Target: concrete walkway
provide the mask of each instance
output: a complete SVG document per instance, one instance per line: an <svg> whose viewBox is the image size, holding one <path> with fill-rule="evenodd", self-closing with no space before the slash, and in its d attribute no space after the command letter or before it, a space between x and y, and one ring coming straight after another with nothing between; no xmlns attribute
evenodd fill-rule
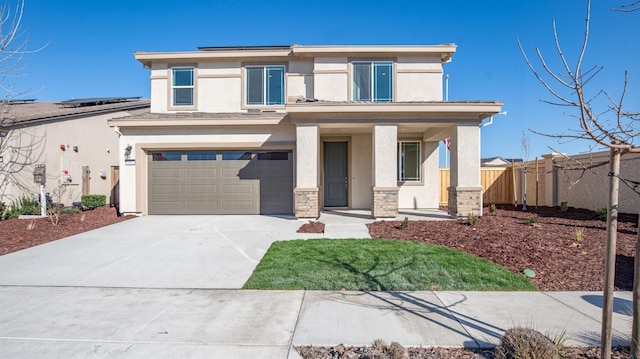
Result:
<svg viewBox="0 0 640 359"><path fill-rule="evenodd" d="M517 325L532 326L542 332L559 333L566 330L567 345L599 346L601 292L506 293L486 292L369 292L271 291L113 288L0 286L0 357L17 358L299 358L291 346L304 345L367 345L376 339L398 342L406 346L489 347L495 345L506 329ZM616 293L614 323L615 344L628 344L631 321L631 293Z"/></svg>
<svg viewBox="0 0 640 359"><path fill-rule="evenodd" d="M363 237L365 224L371 221L354 213L347 219L339 213L322 213L330 233L323 234L297 234L301 222L291 218L259 216L149 216L139 218L0 257L0 358L177 358L298 358L292 345L366 345L377 339L397 341L406 346L461 346L475 348L495 345L505 330L516 325L532 326L543 332L557 333L566 330L569 345L599 346L602 293L598 292L503 293L489 292L345 292L308 291L253 291L239 290L273 241L299 238L338 237ZM617 292L615 301L614 344L628 344L631 324L631 292Z"/></svg>

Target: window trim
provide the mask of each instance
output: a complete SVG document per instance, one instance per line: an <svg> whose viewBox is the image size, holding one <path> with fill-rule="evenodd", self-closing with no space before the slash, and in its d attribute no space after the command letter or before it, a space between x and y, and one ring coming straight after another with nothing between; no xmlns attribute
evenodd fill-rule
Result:
<svg viewBox="0 0 640 359"><path fill-rule="evenodd" d="M397 182L408 183L421 183L423 179L422 168L422 142L418 140L399 140L397 146ZM418 145L417 170L418 179L407 179L402 177L403 162L402 149L402 144L406 143L412 143Z"/></svg>
<svg viewBox="0 0 640 359"><path fill-rule="evenodd" d="M368 60L363 60L355 59L350 61L350 69L351 71L349 85L350 83L350 95L352 101L357 101L377 103L387 103L395 101L396 82L395 75L395 65L396 61L392 59ZM370 64L370 89L371 99L370 101L356 100L355 95L356 88L355 83L355 70L353 64ZM390 80L391 84L390 95L390 99L381 101L375 98L375 89L376 85L375 80L375 64L389 64L391 69Z"/></svg>
<svg viewBox="0 0 640 359"><path fill-rule="evenodd" d="M197 107L197 66L190 64L181 64L179 65L170 65L168 68L169 75L168 82L168 110L195 110ZM174 86L174 69L191 69L192 71L193 84L190 86ZM180 88L190 88L192 92L192 103L189 105L175 104L174 89L178 89Z"/></svg>
<svg viewBox="0 0 640 359"><path fill-rule="evenodd" d="M242 103L244 107L256 108L257 107L266 107L270 108L279 107L284 107L286 104L286 88L287 68L286 64L276 63L271 64L243 64L243 99ZM267 68L277 68L282 68L282 80L281 103L273 104L267 104ZM251 68L259 68L263 69L262 98L262 104L248 104L249 96L249 78L247 69Z"/></svg>

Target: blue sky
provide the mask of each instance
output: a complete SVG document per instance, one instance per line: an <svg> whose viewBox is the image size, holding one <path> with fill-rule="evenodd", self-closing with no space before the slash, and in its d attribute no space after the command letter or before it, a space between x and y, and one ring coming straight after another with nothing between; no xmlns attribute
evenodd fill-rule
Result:
<svg viewBox="0 0 640 359"><path fill-rule="evenodd" d="M127 1L83 0L26 0L23 29L29 36L30 48L47 47L30 57L20 83L22 89L34 89L27 97L43 100L63 100L73 98L117 96L149 96L149 73L133 57L134 51L190 51L199 46L365 44L432 44L455 43L459 47L451 62L445 66L445 74L449 74L449 100L501 100L508 115L495 116L493 125L482 128L482 157L521 157L521 135L530 128L547 133L560 133L577 127L577 121L563 114L564 109L539 102L551 98L526 67L516 43L517 33L531 57L535 46L540 47L553 65L558 65L552 35L552 20L556 19L563 49L571 62L575 60L584 29L585 0L549 1L545 0L499 1L378 1L358 2L345 0L315 1L198 1L131 0ZM629 104L637 101L640 94L640 44L636 37L640 32L640 13L630 14L609 11L613 7L624 4L626 0L611 0L592 3L591 35L584 68L599 64L606 67L591 84L593 90L607 89L614 97L620 93L625 68L629 70ZM551 152L548 146L572 155L588 150L588 142L559 143L553 139L529 133L531 146L531 157Z"/></svg>

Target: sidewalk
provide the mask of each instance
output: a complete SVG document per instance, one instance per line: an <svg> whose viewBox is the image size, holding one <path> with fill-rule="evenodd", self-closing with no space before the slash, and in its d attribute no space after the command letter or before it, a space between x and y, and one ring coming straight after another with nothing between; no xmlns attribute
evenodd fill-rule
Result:
<svg viewBox="0 0 640 359"><path fill-rule="evenodd" d="M82 358L89 357L112 358L138 358L143 357L166 358L184 357L195 358L300 358L292 347L300 345L331 346L341 343L348 345L368 345L374 340L396 341L405 346L493 347L506 329L519 325L533 327L542 332L559 333L566 330L567 345L599 346L600 321L602 296L600 292L340 292L314 291L270 291L64 287L32 287L2 286L0 290L0 307L5 308L0 314L0 357L21 358ZM628 345L631 322L631 292L616 292L614 327L614 344Z"/></svg>

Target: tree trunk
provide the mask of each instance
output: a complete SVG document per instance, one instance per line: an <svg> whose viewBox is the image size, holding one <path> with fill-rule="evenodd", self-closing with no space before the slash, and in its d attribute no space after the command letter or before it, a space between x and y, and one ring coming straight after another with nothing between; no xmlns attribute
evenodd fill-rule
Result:
<svg viewBox="0 0 640 359"><path fill-rule="evenodd" d="M634 264L633 300L633 313L632 326L631 349L632 358L640 358L640 348L638 344L640 343L640 287L639 279L640 269L640 211L638 220L636 248Z"/></svg>
<svg viewBox="0 0 640 359"><path fill-rule="evenodd" d="M618 197L619 181L618 177L620 166L620 157L621 153L619 149L611 148L610 153L609 195L608 213L607 220L607 236L605 260L605 276L603 296L602 328L601 339L601 359L607 359L611 358L612 340L613 293L614 287L616 256L617 223L618 215Z"/></svg>

